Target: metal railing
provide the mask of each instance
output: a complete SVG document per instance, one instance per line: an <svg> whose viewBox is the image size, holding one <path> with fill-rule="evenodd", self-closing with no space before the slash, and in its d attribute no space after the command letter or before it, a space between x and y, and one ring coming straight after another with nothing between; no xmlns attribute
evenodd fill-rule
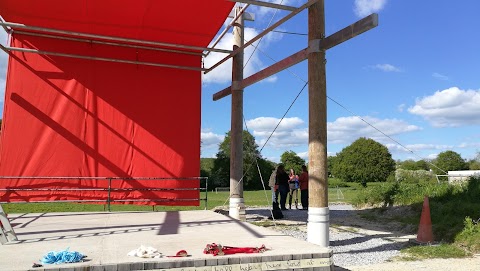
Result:
<svg viewBox="0 0 480 271"><path fill-rule="evenodd" d="M107 205L107 210L111 212L111 203L119 202L170 202L193 201L205 201L205 209L208 209L208 177L183 177L179 178L171 177L106 177L49 177L45 176L37 177L5 176L0 176L0 180L4 179L33 180L51 180L72 181L95 180L108 182L107 187L82 187L74 188L70 187L66 188L60 187L58 183L54 184L42 183L42 187L36 188L22 185L22 187L0 188L0 195L10 192L28 191L32 192L43 191L47 192L52 191L103 191L108 193L106 199L99 198L95 199L49 200L21 201L17 200L9 201L0 201L0 204L11 203L51 203L56 202L95 203L103 203ZM147 191L196 191L197 189L200 192L205 191L205 197L191 198L181 198L177 199L167 198L157 198L139 199L135 198L118 199L112 198L112 192ZM136 188L132 187L128 188L122 188L112 187L112 182L119 181L187 181L189 180L199 180L200 184L198 187L178 187L180 188L165 187L149 188ZM201 180L205 180L205 187L201 187ZM69 195L69 197L75 197L75 195ZM50 187L55 185L57 188Z"/></svg>

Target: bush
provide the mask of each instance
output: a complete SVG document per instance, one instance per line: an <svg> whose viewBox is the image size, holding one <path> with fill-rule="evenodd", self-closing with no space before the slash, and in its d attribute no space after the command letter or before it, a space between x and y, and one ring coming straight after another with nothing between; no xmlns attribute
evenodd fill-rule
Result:
<svg viewBox="0 0 480 271"><path fill-rule="evenodd" d="M465 248L469 251L473 253L480 253L480 242L477 241L480 240L480 226L479 219L475 221L471 219L471 218L467 216L464 222L464 229L456 236L455 240L458 245Z"/></svg>
<svg viewBox="0 0 480 271"><path fill-rule="evenodd" d="M367 188L362 190L354 200L354 205L361 206L367 205L374 206L410 205L412 210L417 213L410 218L417 227L422 209L422 205L425 196L429 196L431 217L432 221L432 228L436 239L450 242L454 240L458 233L462 232L463 227L462 222L466 216L473 217L479 217L480 204L478 199L480 194L480 179L478 178L471 178L469 182L462 185L449 185L448 183L436 184L421 183L423 184L401 183L393 182ZM472 239L480 244L480 233L476 233ZM474 250L479 250L478 246L471 249ZM464 246L471 246L467 244Z"/></svg>
<svg viewBox="0 0 480 271"><path fill-rule="evenodd" d="M395 179L397 182L408 183L436 183L436 179L435 175L431 172L426 170L411 170L397 169L395 172Z"/></svg>
<svg viewBox="0 0 480 271"><path fill-rule="evenodd" d="M368 187L362 190L361 191L354 200L353 204L357 206L370 205L370 206L383 205L384 207L388 206L392 206L394 203L394 197L398 190L399 184L392 182L388 182L386 183L382 183L379 185Z"/></svg>

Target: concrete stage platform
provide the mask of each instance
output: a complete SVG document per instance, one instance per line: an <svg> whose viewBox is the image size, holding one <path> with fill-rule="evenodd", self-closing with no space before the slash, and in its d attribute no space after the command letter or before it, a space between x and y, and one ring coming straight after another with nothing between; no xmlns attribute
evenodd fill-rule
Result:
<svg viewBox="0 0 480 271"><path fill-rule="evenodd" d="M224 215L210 211L172 211L170 212L133 212L61 213L21 214L9 214L9 219L19 238L18 242L0 246L0 270L55 270L59 271L96 270L116 271L125 270L241 271L246 270L254 271L263 270L333 270L332 251L269 229L238 221ZM32 268L32 263L40 263L40 259L50 251L59 251L68 249L87 255L86 262L55 265L44 265L44 267ZM204 249L210 242L226 246L259 247L264 244L269 250L263 253L216 256L202 253ZM154 247L164 256L158 259L149 259L127 256L127 253L143 245ZM165 256L174 255L180 250L186 250L190 257L172 258Z"/></svg>

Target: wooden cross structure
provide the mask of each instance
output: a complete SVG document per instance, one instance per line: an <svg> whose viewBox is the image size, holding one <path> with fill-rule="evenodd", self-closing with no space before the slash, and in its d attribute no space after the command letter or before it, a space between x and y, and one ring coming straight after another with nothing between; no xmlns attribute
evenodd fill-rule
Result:
<svg viewBox="0 0 480 271"><path fill-rule="evenodd" d="M325 247L329 247L329 219L327 173L327 124L325 51L360 34L378 26L378 14L372 14L325 38L325 25L324 0L310 0L299 8L253 0L231 0L248 4L242 10L238 9L237 15L242 13L250 4L291 11L288 15L272 25L246 43L243 43L243 23L242 16L237 16L234 29L234 41L233 52L205 71L206 74L232 57L232 85L214 94L212 99L215 101L232 94L231 122L230 197L230 216L241 220L244 214L242 173L243 169L242 139L243 123L243 89L253 84L292 66L308 58L308 76L309 124L309 147L308 151L309 165L309 202L307 232L307 238L309 242ZM245 48L305 9L308 9L308 46L304 49L244 79L243 74L243 53Z"/></svg>

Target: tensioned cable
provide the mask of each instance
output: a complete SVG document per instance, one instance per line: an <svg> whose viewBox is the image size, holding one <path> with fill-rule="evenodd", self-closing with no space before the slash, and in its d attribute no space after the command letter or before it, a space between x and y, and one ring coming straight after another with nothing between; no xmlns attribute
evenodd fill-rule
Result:
<svg viewBox="0 0 480 271"><path fill-rule="evenodd" d="M293 32L287 31L275 30L271 30L271 32L274 32L282 34L298 35L301 36L307 36L309 35L305 33ZM254 28L252 29L264 31L265 29Z"/></svg>
<svg viewBox="0 0 480 271"><path fill-rule="evenodd" d="M270 199L274 198L272 197L268 198L267 191L265 185L258 162L258 156L254 155L256 156L254 157L257 168L257 170L259 174L261 183L263 188L266 201L271 207L273 204L273 203ZM270 213L275 229L277 225L276 223L276 220L273 213L273 209L271 209L269 208ZM249 131L244 114L243 117L243 121L245 125L247 132L249 132ZM250 164L246 172L250 169L251 165L252 164ZM237 185L239 184L238 182Z"/></svg>
<svg viewBox="0 0 480 271"><path fill-rule="evenodd" d="M308 82L306 82L302 88L296 96L282 117L279 121L274 129L263 145L259 151L260 154L264 148L279 126L292 107L303 91L308 84ZM253 164L250 164L248 168L246 170L241 178L237 183L235 187L236 189L240 183L246 175L246 171L247 173L248 171ZM223 206L225 206L225 205L228 200L228 198L227 198L224 203ZM243 117L245 124L246 126L245 118ZM248 127L246 127L247 129L248 132ZM257 159L254 160L257 161Z"/></svg>
<svg viewBox="0 0 480 271"><path fill-rule="evenodd" d="M425 159L418 155L408 148L379 129L367 121L332 98L327 95L327 98L335 103L344 109L348 112L361 120L368 125L406 150L425 161ZM264 148L276 130L300 95L308 84L308 82L287 68L286 70L288 71L305 83L305 84L295 98L270 135L265 142L262 147L259 151L261 153ZM263 38L263 36L256 45L251 44L254 48L254 50L244 65L244 70L254 54L257 49L263 54L275 62L277 61L266 53L259 49L259 45ZM235 188L240 184L248 171L252 165L251 163L246 171L238 182ZM432 163L426 162L443 172L446 173L445 171ZM270 25L278 10L276 10L271 19L268 25ZM258 167L257 157L254 159ZM263 187L265 192L265 187L262 180ZM243 115L244 122L246 126L245 118ZM224 206L228 200L228 199L224 202ZM247 131L248 131L247 125L246 127ZM273 219L273 213L272 216Z"/></svg>
<svg viewBox="0 0 480 271"><path fill-rule="evenodd" d="M253 56L258 46L265 36L264 36L260 38L257 44L257 46L254 46L254 50L248 59L245 63L243 68L245 69L245 68ZM267 26L267 28L270 27L271 24L274 18L278 11L278 9L275 9L275 11L270 20ZM280 3L280 5L283 4L283 0Z"/></svg>
<svg viewBox="0 0 480 271"><path fill-rule="evenodd" d="M263 39L265 37L261 37L257 44L257 46L254 46L254 50L245 63L243 67L244 70L245 68L253 56L257 48L257 47ZM240 180L236 184L235 188L239 187L238 186L242 181L248 171L252 165L251 163L244 173ZM264 189L267 200L268 202L268 195L267 197L265 186L261 175L260 170L259 170L259 174L261 179L262 185ZM278 11L277 9L276 9L269 22L267 28L270 26L274 18ZM296 100L305 87L302 89L288 109L284 116L285 116L293 105L293 104ZM269 138L272 136L276 129L280 124L283 119L284 118L282 118L277 125L272 133ZM248 128L245 119L244 115L242 115L247 131L248 131ZM260 169L259 168L257 158L259 157L255 157L255 161L257 165L258 169ZM269 140L267 140L264 145L259 152L261 152L265 146L268 141ZM273 221L275 219L274 218L272 210L270 210ZM228 200L228 198L227 198L223 205L225 205ZM279 3L282 4L283 0ZM272 204L270 201L270 205Z"/></svg>
<svg viewBox="0 0 480 271"><path fill-rule="evenodd" d="M304 33L293 32L285 31L275 30L270 31L273 32L285 34L297 35L304 36L308 36L308 34Z"/></svg>
<svg viewBox="0 0 480 271"><path fill-rule="evenodd" d="M370 123L360 116L343 105L334 99L330 97L327 94L327 98L354 116L358 118L371 127L403 148L412 154L421 159L425 161L429 164L436 168L445 173L447 173L446 171L440 168L426 159L417 154L401 143L385 133ZM267 53L257 47L258 51L260 52L269 58L273 61L275 62L278 61L268 55ZM303 82L307 83L308 82L293 72L289 69L285 69L288 71ZM253 43L252 46L254 46Z"/></svg>

